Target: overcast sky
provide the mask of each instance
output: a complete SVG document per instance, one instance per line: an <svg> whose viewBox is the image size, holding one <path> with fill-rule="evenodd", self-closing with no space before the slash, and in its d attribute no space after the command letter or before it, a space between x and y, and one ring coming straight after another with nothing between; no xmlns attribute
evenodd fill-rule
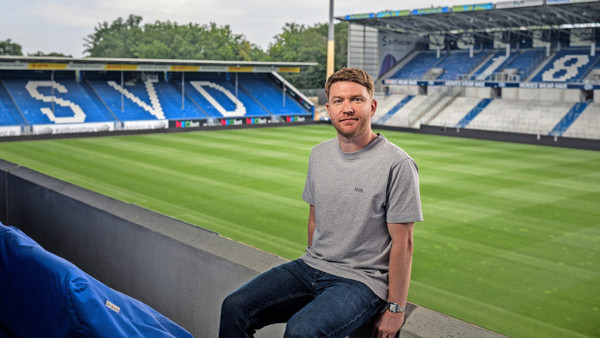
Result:
<svg viewBox="0 0 600 338"><path fill-rule="evenodd" d="M328 22L329 12L329 0L323 0L132 0L0 0L0 42L9 39L21 45L25 55L39 51L47 53L57 52L82 58L84 47L84 37L94 32L94 28L99 23L105 21L110 23L119 17L125 18L132 14L143 16L143 24L158 21L173 21L179 24L196 23L201 25L214 22L221 26L229 24L234 34L243 34L247 40L266 49L287 22L309 25ZM432 6L444 6L478 4L487 2L475 0L374 0L335 0L334 16L392 10L425 8Z"/></svg>

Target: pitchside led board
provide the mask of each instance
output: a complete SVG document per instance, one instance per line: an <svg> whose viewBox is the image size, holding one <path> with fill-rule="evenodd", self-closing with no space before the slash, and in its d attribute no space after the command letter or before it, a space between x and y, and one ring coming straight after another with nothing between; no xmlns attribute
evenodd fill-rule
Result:
<svg viewBox="0 0 600 338"><path fill-rule="evenodd" d="M305 116L288 115L290 116L266 117L251 117L229 118L216 118L213 124L207 119L179 120L169 120L169 128L174 128L178 129L187 128L200 128L213 125L228 126L251 125L261 125L273 123L282 123L307 122L306 116Z"/></svg>

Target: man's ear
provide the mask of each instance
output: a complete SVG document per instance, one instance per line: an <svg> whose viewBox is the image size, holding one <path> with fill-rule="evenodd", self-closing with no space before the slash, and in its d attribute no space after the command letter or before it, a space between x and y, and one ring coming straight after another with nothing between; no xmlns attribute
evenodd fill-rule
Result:
<svg viewBox="0 0 600 338"><path fill-rule="evenodd" d="M371 105L372 108L371 115L369 116L373 117L377 109L377 101L374 99L373 98Z"/></svg>

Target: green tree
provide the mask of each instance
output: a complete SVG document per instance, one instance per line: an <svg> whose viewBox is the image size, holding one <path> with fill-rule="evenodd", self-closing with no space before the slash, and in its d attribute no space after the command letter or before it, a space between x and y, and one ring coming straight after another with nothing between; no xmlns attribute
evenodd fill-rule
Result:
<svg viewBox="0 0 600 338"><path fill-rule="evenodd" d="M182 25L169 21L163 22L159 21L142 25L142 17L131 14L127 20L119 18L111 23L104 22L97 25L94 33L89 35L85 40L85 52L94 57L111 57L144 58L218 60L260 60L266 58L266 54L257 46L247 41L243 35L233 33L228 25L222 26L212 23L205 25L192 24Z"/></svg>
<svg viewBox="0 0 600 338"><path fill-rule="evenodd" d="M326 77L328 23L322 23L309 26L292 23L286 23L281 32L274 36L274 40L269 46L266 52L256 45L248 41L243 34L235 34L229 25L222 26L212 23L201 25L193 23L182 25L169 21L142 24L143 18L132 14L126 19L118 18L111 23L103 22L97 25L94 32L85 38L85 53L92 57L175 59L261 61L316 62L317 66L305 68L298 74L287 74L286 79L299 88L322 88ZM335 24L335 70L347 65L347 23L343 22Z"/></svg>
<svg viewBox="0 0 600 338"><path fill-rule="evenodd" d="M95 32L84 38L85 44L84 52L93 57L110 57L131 58L135 57L132 50L141 36L142 30L140 26L142 20L141 16L130 15L126 20L120 17L115 20L110 24L106 21L98 24L95 28Z"/></svg>
<svg viewBox="0 0 600 338"><path fill-rule="evenodd" d="M315 62L319 65L310 67L298 74L289 74L285 78L298 88L322 88L326 79L328 24L322 23L311 26L300 25L295 23L286 23L283 28L283 32L275 36L275 42L269 45L268 53L272 61L299 62ZM339 23L335 25L335 49L334 66L336 70L347 65L347 60L346 54L347 48L347 23Z"/></svg>
<svg viewBox="0 0 600 338"><path fill-rule="evenodd" d="M18 44L11 41L11 39L6 39L8 40L0 41L0 55L12 55L21 56L23 55L22 50L22 46Z"/></svg>
<svg viewBox="0 0 600 338"><path fill-rule="evenodd" d="M60 57L73 57L70 55L66 55L62 53L57 52L53 52L47 53L40 51L38 51L34 53L28 53L28 56L41 56Z"/></svg>

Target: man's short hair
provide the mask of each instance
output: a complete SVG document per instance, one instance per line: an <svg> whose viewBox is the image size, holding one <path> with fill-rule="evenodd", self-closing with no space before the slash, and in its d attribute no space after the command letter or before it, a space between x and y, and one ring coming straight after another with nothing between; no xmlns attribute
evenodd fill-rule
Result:
<svg viewBox="0 0 600 338"><path fill-rule="evenodd" d="M358 83L366 88L372 100L374 97L374 82L371 76L362 69L352 68L342 68L329 77L326 82L325 86L326 96L327 100L329 100L329 94L331 86L336 82L347 81Z"/></svg>

